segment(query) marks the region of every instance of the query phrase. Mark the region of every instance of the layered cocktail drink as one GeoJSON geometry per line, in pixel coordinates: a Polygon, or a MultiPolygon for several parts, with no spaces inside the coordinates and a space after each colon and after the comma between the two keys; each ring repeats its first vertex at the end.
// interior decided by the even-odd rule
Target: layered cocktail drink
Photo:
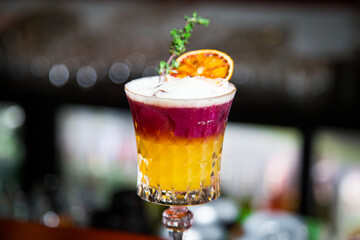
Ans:
{"type": "Polygon", "coordinates": [[[202,78],[169,79],[169,81],[159,82],[159,77],[150,77],[135,80],[127,84],[125,88],[133,119],[136,137],[138,158],[138,177],[137,184],[139,196],[145,200],[155,203],[170,205],[190,205],[206,203],[217,198],[220,193],[220,169],[223,139],[226,125],[232,101],[236,90],[233,84],[227,82],[222,85],[216,85],[212,82],[202,78]]]}

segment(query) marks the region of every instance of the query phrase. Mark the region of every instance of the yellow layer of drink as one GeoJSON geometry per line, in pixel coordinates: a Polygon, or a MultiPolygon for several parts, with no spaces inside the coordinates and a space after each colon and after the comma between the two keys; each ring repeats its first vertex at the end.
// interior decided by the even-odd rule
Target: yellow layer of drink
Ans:
{"type": "Polygon", "coordinates": [[[187,138],[181,137],[165,138],[161,138],[157,136],[142,136],[137,133],[136,136],[138,155],[138,184],[144,184],[150,187],[163,190],[179,192],[200,190],[211,185],[219,185],[220,177],[220,169],[222,148],[223,136],[223,132],[215,136],[210,136],[203,138],[187,138]]]}

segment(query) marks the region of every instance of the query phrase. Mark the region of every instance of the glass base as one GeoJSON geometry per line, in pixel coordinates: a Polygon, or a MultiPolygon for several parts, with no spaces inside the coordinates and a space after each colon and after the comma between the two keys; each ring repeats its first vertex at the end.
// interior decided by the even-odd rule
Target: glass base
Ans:
{"type": "Polygon", "coordinates": [[[203,188],[199,190],[191,191],[186,191],[182,192],[161,190],[160,189],[151,187],[144,184],[139,184],[137,187],[138,191],[138,195],[144,200],[153,203],[164,205],[178,205],[182,206],[203,204],[211,201],[217,199],[220,195],[220,186],[211,186],[203,188]]]}
{"type": "Polygon", "coordinates": [[[171,240],[183,240],[184,233],[189,229],[190,229],[193,224],[193,215],[191,211],[189,211],[187,207],[181,206],[169,206],[171,207],[164,211],[162,217],[162,221],[164,225],[167,229],[171,240]]]}

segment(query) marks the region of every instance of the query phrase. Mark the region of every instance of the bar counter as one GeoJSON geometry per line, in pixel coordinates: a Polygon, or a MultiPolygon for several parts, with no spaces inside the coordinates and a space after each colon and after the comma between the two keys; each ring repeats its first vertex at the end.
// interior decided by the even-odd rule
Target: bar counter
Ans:
{"type": "Polygon", "coordinates": [[[61,240],[65,239],[86,240],[154,240],[160,240],[162,239],[152,236],[114,231],[107,230],[91,229],[81,229],[69,227],[50,228],[40,224],[31,222],[25,222],[13,220],[4,219],[0,219],[0,239],[3,240],[61,240]]]}

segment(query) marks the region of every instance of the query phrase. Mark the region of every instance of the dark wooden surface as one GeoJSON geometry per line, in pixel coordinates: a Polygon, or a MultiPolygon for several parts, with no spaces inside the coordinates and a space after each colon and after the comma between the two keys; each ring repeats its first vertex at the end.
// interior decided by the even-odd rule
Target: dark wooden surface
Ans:
{"type": "Polygon", "coordinates": [[[129,233],[113,231],[102,230],[94,229],[81,229],[69,227],[51,228],[35,223],[23,222],[12,220],[0,219],[0,240],[62,240],[68,239],[81,240],[162,240],[156,237],[144,235],[129,233]]]}

